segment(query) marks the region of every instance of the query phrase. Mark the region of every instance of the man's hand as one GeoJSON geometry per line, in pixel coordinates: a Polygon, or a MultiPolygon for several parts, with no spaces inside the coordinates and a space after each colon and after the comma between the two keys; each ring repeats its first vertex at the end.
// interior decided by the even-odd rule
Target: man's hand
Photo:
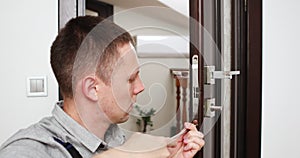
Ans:
{"type": "Polygon", "coordinates": [[[199,132],[194,124],[190,123],[185,123],[185,129],[187,132],[178,138],[176,142],[172,141],[171,142],[173,143],[169,143],[168,148],[171,154],[170,158],[191,158],[203,147],[205,143],[203,139],[204,137],[204,135],[200,132],[199,132]]]}

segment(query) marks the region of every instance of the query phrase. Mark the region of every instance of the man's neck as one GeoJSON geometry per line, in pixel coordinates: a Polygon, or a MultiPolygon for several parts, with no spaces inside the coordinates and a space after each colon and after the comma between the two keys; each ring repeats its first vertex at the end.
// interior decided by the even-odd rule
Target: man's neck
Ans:
{"type": "MultiPolygon", "coordinates": [[[[108,123],[104,123],[106,122],[97,119],[97,123],[96,128],[92,127],[88,127],[90,126],[85,123],[85,122],[80,116],[76,107],[76,105],[74,101],[74,99],[65,99],[63,105],[63,109],[66,114],[67,114],[79,124],[83,127],[87,129],[87,130],[95,135],[99,138],[103,140],[104,140],[104,137],[105,133],[109,127],[111,125],[108,123]],[[99,124],[98,122],[99,120],[99,124]]],[[[92,114],[90,115],[91,119],[93,117],[92,114]]],[[[94,125],[89,125],[92,126],[96,126],[94,125]]]]}

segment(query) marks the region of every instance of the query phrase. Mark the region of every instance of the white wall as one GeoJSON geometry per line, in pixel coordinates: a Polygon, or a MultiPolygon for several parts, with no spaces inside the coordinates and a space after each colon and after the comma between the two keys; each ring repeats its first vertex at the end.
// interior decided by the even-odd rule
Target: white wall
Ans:
{"type": "Polygon", "coordinates": [[[19,129],[26,127],[31,124],[40,120],[43,116],[50,115],[53,106],[58,97],[58,87],[50,66],[50,46],[57,33],[58,22],[58,6],[57,1],[49,0],[29,0],[25,1],[2,1],[0,5],[0,17],[1,21],[0,30],[0,72],[1,76],[0,83],[0,98],[1,102],[0,107],[0,124],[1,128],[0,133],[0,144],[2,144],[5,140],[19,129]],[[26,95],[26,78],[30,76],[39,76],[45,74],[48,78],[48,97],[42,97],[28,98],[26,95]]]}
{"type": "MultiPolygon", "coordinates": [[[[1,63],[0,72],[1,76],[0,83],[0,98],[2,102],[0,106],[0,126],[2,126],[0,132],[0,144],[2,144],[5,140],[19,129],[24,128],[38,121],[45,116],[50,115],[53,105],[58,98],[58,87],[49,63],[50,47],[57,33],[58,19],[58,2],[51,0],[29,0],[27,1],[4,1],[0,6],[1,13],[0,16],[1,20],[0,31],[0,65],[1,63]],[[26,78],[32,76],[40,76],[45,74],[48,78],[48,97],[42,97],[28,98],[26,95],[26,78]]],[[[188,31],[179,27],[154,19],[148,18],[147,23],[161,23],[166,28],[179,34],[186,36],[188,31]]],[[[133,31],[133,35],[141,33],[154,35],[169,34],[168,32],[157,29],[153,31],[148,29],[142,30],[138,29],[133,31]]],[[[144,18],[142,15],[130,16],[144,18]]],[[[117,11],[123,10],[120,8],[116,8],[117,11]]]]}
{"type": "Polygon", "coordinates": [[[299,52],[300,24],[299,18],[300,12],[299,8],[300,4],[300,1],[296,0],[288,0],[284,1],[278,0],[264,0],[263,3],[263,91],[262,142],[262,158],[282,158],[280,157],[296,158],[300,157],[299,147],[300,137],[299,138],[300,131],[299,114],[300,110],[299,95],[300,83],[299,85],[300,77],[299,69],[300,65],[300,50],[299,52]]]}

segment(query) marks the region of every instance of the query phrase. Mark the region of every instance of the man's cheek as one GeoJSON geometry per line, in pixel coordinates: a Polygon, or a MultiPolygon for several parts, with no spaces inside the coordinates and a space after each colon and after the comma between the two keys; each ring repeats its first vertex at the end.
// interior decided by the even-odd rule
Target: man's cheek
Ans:
{"type": "Polygon", "coordinates": [[[128,90],[126,84],[121,84],[120,86],[115,88],[114,91],[113,96],[118,107],[119,106],[123,111],[127,111],[129,107],[130,107],[132,102],[131,103],[131,98],[128,90]]]}

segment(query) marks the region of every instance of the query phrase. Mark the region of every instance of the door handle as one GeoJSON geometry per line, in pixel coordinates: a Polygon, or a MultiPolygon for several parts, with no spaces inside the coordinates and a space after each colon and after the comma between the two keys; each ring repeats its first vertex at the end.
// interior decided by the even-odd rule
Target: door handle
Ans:
{"type": "Polygon", "coordinates": [[[200,93],[198,82],[198,55],[194,55],[192,58],[192,69],[191,74],[192,74],[191,78],[192,80],[191,84],[192,82],[191,88],[192,86],[192,96],[193,94],[192,98],[191,103],[192,101],[192,114],[193,112],[192,116],[196,116],[198,112],[199,99],[200,93]]]}
{"type": "Polygon", "coordinates": [[[194,55],[192,58],[192,79],[193,93],[193,97],[195,102],[197,99],[197,104],[198,102],[199,94],[200,90],[199,92],[198,77],[198,55],[194,55]]]}

